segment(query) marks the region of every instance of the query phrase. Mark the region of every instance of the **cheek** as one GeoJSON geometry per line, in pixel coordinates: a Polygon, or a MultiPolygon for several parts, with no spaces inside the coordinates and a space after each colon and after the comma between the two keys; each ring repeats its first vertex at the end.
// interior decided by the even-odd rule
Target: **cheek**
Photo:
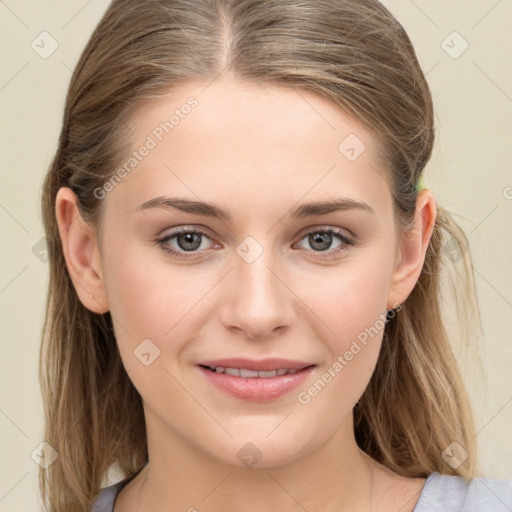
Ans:
{"type": "MultiPolygon", "coordinates": [[[[376,293],[375,281],[368,282],[370,276],[361,276],[350,281],[356,288],[347,287],[344,291],[332,295],[326,303],[330,304],[325,319],[334,334],[324,337],[328,355],[312,380],[298,391],[297,397],[298,407],[309,419],[306,423],[311,436],[336,430],[348,417],[367,386],[374,372],[379,356],[386,322],[385,293],[376,293]],[[330,414],[324,414],[327,409],[330,414]],[[368,287],[373,283],[373,288],[368,287]]],[[[385,289],[383,281],[381,292],[385,289]]]]}
{"type": "Polygon", "coordinates": [[[301,285],[296,288],[299,296],[303,297],[310,310],[316,314],[325,328],[324,332],[330,341],[331,348],[337,351],[344,350],[348,344],[366,330],[376,326],[382,328],[382,323],[379,319],[386,313],[391,271],[391,262],[379,257],[367,258],[354,262],[348,261],[335,270],[332,268],[323,274],[314,269],[310,276],[305,275],[301,276],[301,285]]]}
{"type": "Polygon", "coordinates": [[[192,284],[184,279],[183,272],[179,273],[164,265],[151,262],[137,251],[125,252],[119,247],[105,259],[105,278],[110,309],[113,320],[116,340],[123,364],[132,382],[144,400],[158,409],[158,401],[172,393],[174,405],[180,407],[181,412],[185,415],[185,409],[192,406],[181,393],[180,387],[173,378],[175,371],[169,363],[176,359],[188,339],[193,336],[187,312],[192,307],[191,300],[200,291],[189,293],[192,284]],[[131,256],[119,260],[115,254],[123,254],[131,256]]]}
{"type": "Polygon", "coordinates": [[[377,362],[386,323],[387,299],[392,267],[392,258],[383,250],[366,252],[357,262],[347,262],[335,272],[325,273],[325,278],[316,271],[314,280],[305,277],[300,293],[312,311],[316,313],[320,321],[316,322],[322,330],[317,333],[325,342],[328,353],[313,388],[303,389],[305,393],[304,400],[299,399],[299,403],[306,404],[314,400],[318,402],[330,401],[352,407],[357,401],[369,382],[377,362]],[[324,398],[316,399],[321,393],[324,398]]]}
{"type": "Polygon", "coordinates": [[[214,286],[218,278],[218,274],[207,268],[201,270],[183,265],[166,264],[159,255],[141,248],[116,246],[104,259],[105,279],[110,309],[114,322],[115,331],[121,353],[131,354],[143,340],[150,339],[162,352],[171,350],[173,357],[177,356],[187,340],[193,339],[197,334],[198,318],[207,306],[211,297],[208,293],[214,286]]]}
{"type": "MultiPolygon", "coordinates": [[[[129,333],[134,336],[151,338],[153,336],[161,336],[165,324],[168,324],[171,319],[172,308],[165,314],[164,307],[161,303],[163,289],[165,288],[165,281],[156,279],[154,267],[141,264],[131,257],[127,260],[118,262],[113,258],[107,262],[105,275],[110,311],[115,321],[124,327],[120,332],[129,333]]],[[[172,294],[172,288],[168,289],[166,299],[169,303],[172,294]]]]}
{"type": "Polygon", "coordinates": [[[110,238],[108,250],[103,256],[104,275],[109,303],[111,312],[118,322],[123,324],[128,332],[147,337],[154,336],[160,337],[173,326],[173,321],[182,309],[181,305],[183,300],[188,294],[184,293],[186,284],[183,278],[184,274],[177,272],[170,266],[164,265],[160,262],[155,261],[156,248],[144,248],[140,242],[129,243],[124,240],[119,240],[113,232],[110,238]]]}

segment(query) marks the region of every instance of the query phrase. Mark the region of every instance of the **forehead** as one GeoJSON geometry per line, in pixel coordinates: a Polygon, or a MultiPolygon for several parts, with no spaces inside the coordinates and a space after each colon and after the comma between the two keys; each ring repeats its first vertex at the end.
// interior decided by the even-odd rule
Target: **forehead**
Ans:
{"type": "Polygon", "coordinates": [[[298,150],[304,144],[338,150],[338,145],[345,135],[353,134],[352,141],[359,139],[356,150],[359,154],[363,148],[373,154],[378,148],[376,139],[363,124],[331,101],[315,92],[303,88],[281,84],[248,84],[229,77],[224,77],[209,84],[190,82],[180,85],[167,94],[138,109],[131,118],[136,142],[143,142],[144,135],[151,134],[161,142],[160,138],[178,140],[180,136],[196,138],[198,144],[209,145],[209,141],[231,135],[223,141],[222,147],[234,152],[242,137],[248,148],[251,139],[262,141],[272,141],[298,150]],[[201,135],[208,136],[199,141],[201,135]]]}
{"type": "Polygon", "coordinates": [[[231,78],[222,78],[209,84],[190,82],[136,110],[130,119],[132,149],[140,154],[121,185],[114,191],[116,195],[122,192],[130,196],[130,202],[147,200],[165,193],[195,195],[205,200],[211,195],[221,199],[241,197],[241,204],[250,196],[268,200],[268,204],[285,197],[296,201],[303,197],[309,200],[348,193],[355,199],[380,202],[385,208],[390,199],[382,192],[387,190],[386,171],[381,164],[380,147],[375,137],[358,121],[332,102],[316,93],[299,88],[282,85],[248,85],[231,78]]]}

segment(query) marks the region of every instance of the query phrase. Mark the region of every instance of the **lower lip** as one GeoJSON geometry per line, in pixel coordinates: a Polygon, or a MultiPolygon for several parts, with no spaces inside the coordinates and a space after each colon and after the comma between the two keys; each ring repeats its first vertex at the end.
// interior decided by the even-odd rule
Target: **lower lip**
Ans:
{"type": "Polygon", "coordinates": [[[308,377],[314,368],[313,366],[302,369],[293,374],[266,378],[252,377],[245,378],[217,372],[209,370],[199,365],[198,367],[214,386],[226,393],[241,399],[257,402],[267,402],[276,399],[285,395],[298,386],[308,377]]]}

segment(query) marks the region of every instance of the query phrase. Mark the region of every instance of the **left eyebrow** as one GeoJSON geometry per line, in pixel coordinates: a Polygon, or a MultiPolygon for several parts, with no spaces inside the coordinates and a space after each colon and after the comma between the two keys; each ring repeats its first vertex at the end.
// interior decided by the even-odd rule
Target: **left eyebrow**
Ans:
{"type": "MultiPolygon", "coordinates": [[[[136,211],[145,210],[155,208],[174,208],[188,213],[221,219],[221,220],[230,221],[232,217],[230,213],[215,205],[200,201],[193,201],[188,199],[159,196],[143,203],[136,208],[136,211]]],[[[293,218],[303,218],[322,215],[338,211],[353,210],[359,210],[366,211],[373,214],[375,213],[372,207],[366,203],[346,198],[341,198],[336,200],[317,202],[311,202],[300,205],[292,210],[289,215],[293,218]]]]}
{"type": "Polygon", "coordinates": [[[351,210],[358,210],[366,211],[373,214],[375,213],[372,207],[366,203],[353,200],[354,199],[343,198],[334,200],[322,202],[313,202],[305,203],[294,209],[289,215],[293,218],[303,218],[311,216],[318,216],[338,211],[351,210]]]}

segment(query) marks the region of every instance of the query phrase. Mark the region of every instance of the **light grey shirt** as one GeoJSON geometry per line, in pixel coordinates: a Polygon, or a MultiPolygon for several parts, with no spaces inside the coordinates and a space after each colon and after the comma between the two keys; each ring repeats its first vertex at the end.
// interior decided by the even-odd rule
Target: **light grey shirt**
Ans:
{"type": "MultiPolygon", "coordinates": [[[[435,471],[428,476],[419,499],[413,512],[512,512],[512,481],[483,478],[476,478],[468,482],[461,477],[449,475],[442,475],[435,471]]],[[[95,502],[92,512],[113,512],[114,500],[121,489],[129,481],[125,480],[101,490],[95,502]]]]}

